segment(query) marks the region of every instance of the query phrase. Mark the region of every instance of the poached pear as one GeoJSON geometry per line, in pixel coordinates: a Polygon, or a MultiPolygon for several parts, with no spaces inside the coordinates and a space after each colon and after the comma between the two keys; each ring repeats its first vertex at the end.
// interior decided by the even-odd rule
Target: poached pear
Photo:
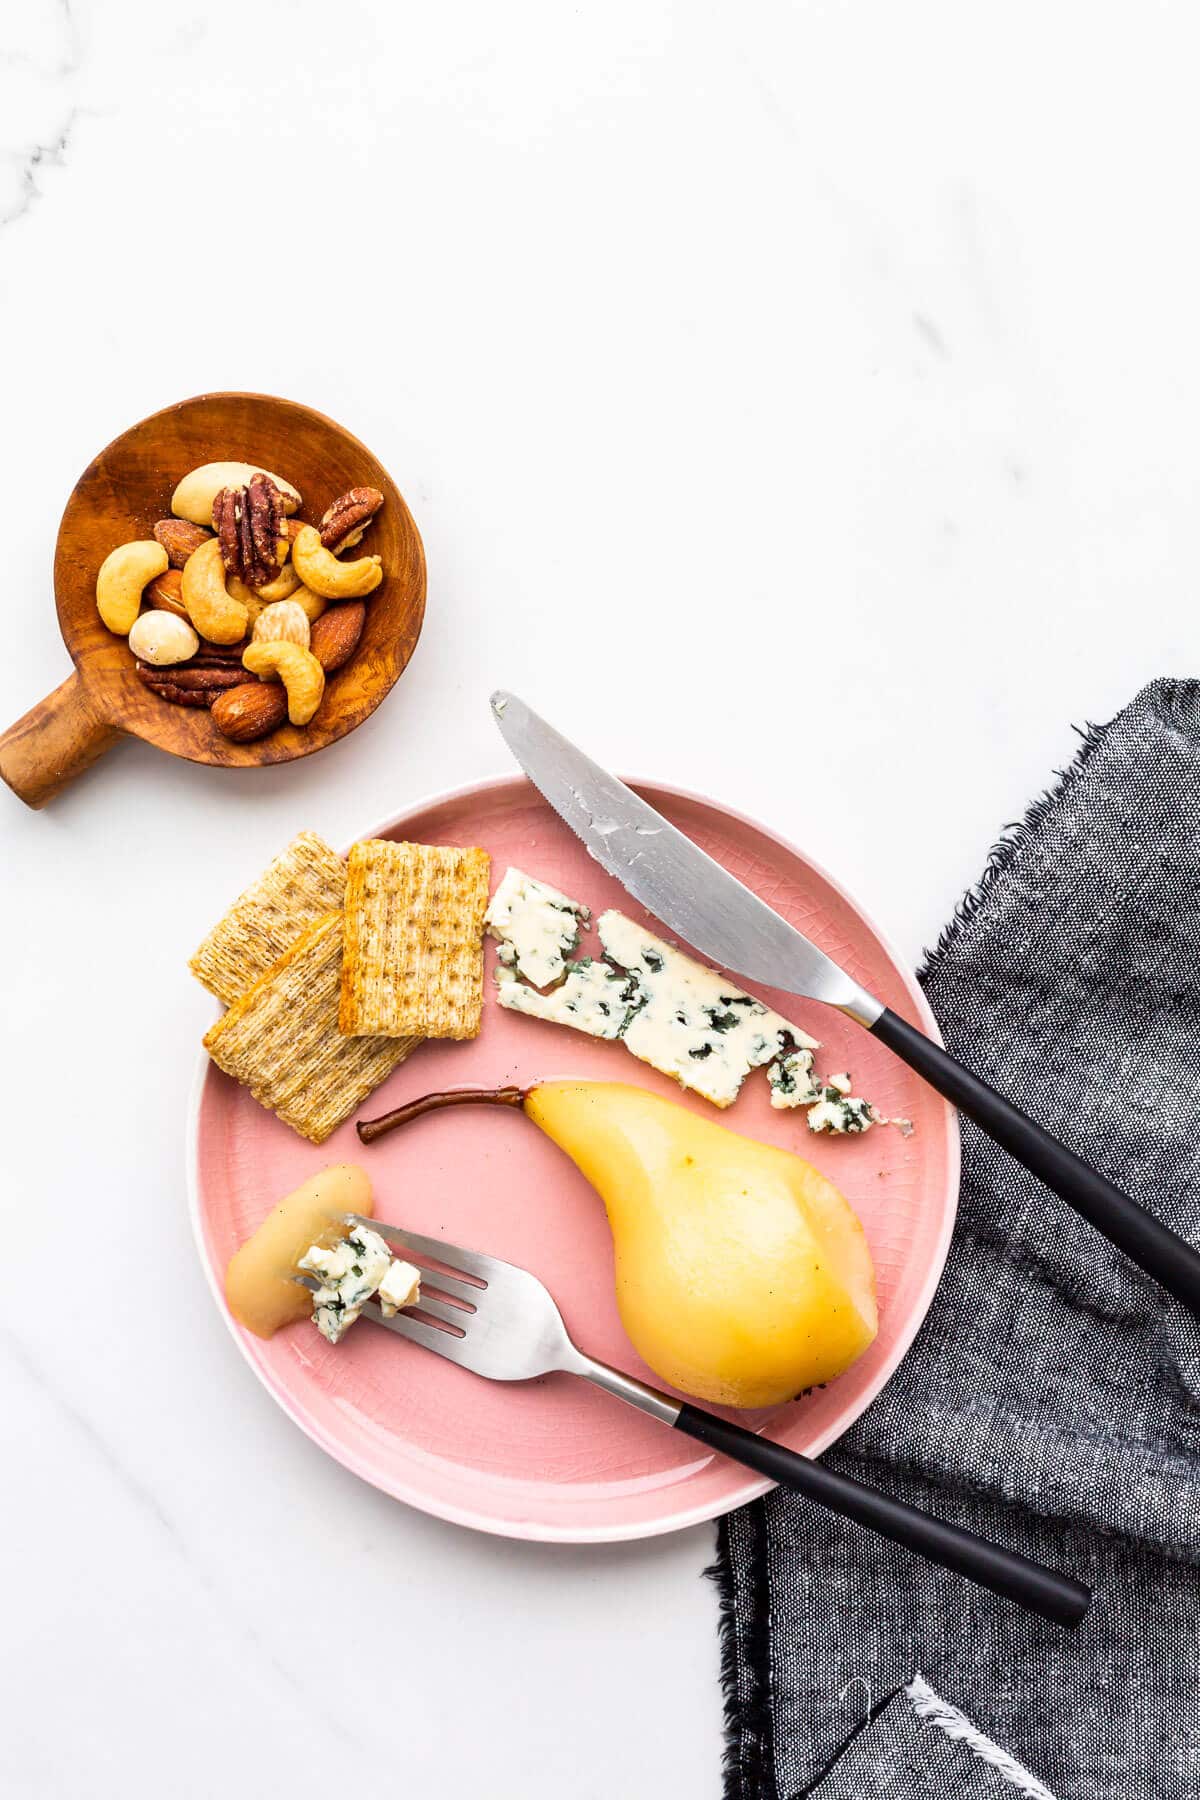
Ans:
{"type": "Polygon", "coordinates": [[[628,1083],[554,1080],[525,1089],[461,1090],[423,1097],[378,1120],[359,1124],[364,1143],[428,1110],[471,1101],[520,1107],[575,1163],[604,1199],[614,1243],[616,1295],[623,1326],[644,1361],[669,1384],[691,1396],[735,1407],[756,1408],[783,1402],[841,1373],[866,1350],[878,1330],[873,1267],[860,1221],[835,1185],[793,1152],[750,1139],[628,1083]]]}

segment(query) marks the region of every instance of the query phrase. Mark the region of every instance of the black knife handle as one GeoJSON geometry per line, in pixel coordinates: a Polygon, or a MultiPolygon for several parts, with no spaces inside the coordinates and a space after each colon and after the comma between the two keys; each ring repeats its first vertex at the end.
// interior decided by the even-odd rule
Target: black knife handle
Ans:
{"type": "Polygon", "coordinates": [[[992,1543],[967,1530],[939,1520],[746,1429],[685,1403],[675,1426],[703,1444],[757,1470],[774,1481],[995,1592],[1056,1623],[1073,1629],[1087,1613],[1092,1595],[1081,1583],[992,1543]]]}
{"type": "Polygon", "coordinates": [[[885,1009],[869,1029],[887,1046],[1057,1195],[1069,1204],[1195,1315],[1200,1317],[1200,1253],[980,1079],[955,1061],[948,1053],[893,1012],[885,1009]]]}

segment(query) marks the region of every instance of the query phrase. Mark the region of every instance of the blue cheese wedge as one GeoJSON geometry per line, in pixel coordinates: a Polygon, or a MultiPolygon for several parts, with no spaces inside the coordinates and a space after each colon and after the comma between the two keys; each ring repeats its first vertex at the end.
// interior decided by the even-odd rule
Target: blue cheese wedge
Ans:
{"type": "Polygon", "coordinates": [[[812,1063],[817,1040],[714,971],[612,909],[596,921],[604,958],[574,957],[581,930],[590,920],[589,908],[519,869],[509,867],[488,908],[486,926],[501,948],[495,973],[498,1003],[505,1009],[569,1027],[599,1039],[622,1040],[633,1055],[723,1109],[734,1102],[750,1070],[767,1065],[771,1104],[776,1109],[808,1108],[808,1125],[815,1133],[860,1134],[876,1123],[894,1123],[907,1133],[912,1128],[905,1121],[884,1119],[868,1102],[851,1094],[849,1076],[818,1077],[812,1063]]]}
{"type": "Polygon", "coordinates": [[[385,1241],[375,1232],[362,1224],[354,1224],[343,1239],[332,1246],[312,1245],[299,1260],[297,1266],[302,1270],[320,1276],[322,1284],[313,1297],[314,1305],[313,1322],[331,1344],[336,1344],[360,1315],[363,1303],[378,1290],[389,1270],[392,1258],[385,1241]]]}
{"type": "Polygon", "coordinates": [[[513,969],[500,964],[496,970],[497,995],[500,1005],[506,1009],[571,1027],[597,1038],[614,1039],[621,1037],[642,998],[636,977],[601,960],[586,958],[565,964],[566,979],[546,994],[519,981],[513,969]]]}
{"type": "Polygon", "coordinates": [[[400,1259],[392,1261],[377,1290],[377,1296],[382,1314],[386,1318],[392,1317],[405,1308],[415,1306],[420,1301],[420,1271],[416,1266],[400,1259]]]}
{"type": "Polygon", "coordinates": [[[813,1072],[813,1052],[808,1049],[800,1049],[782,1056],[770,1064],[767,1073],[770,1090],[770,1103],[773,1109],[788,1109],[811,1105],[824,1099],[824,1088],[813,1072]]]}
{"type": "Polygon", "coordinates": [[[566,960],[578,947],[580,926],[589,920],[588,909],[549,885],[510,866],[492,897],[484,918],[488,933],[500,943],[499,960],[538,988],[545,988],[560,980],[566,970],[566,960]]]}
{"type": "Polygon", "coordinates": [[[728,978],[679,951],[617,911],[607,911],[596,922],[600,940],[610,960],[636,975],[642,999],[623,1030],[623,1041],[632,1054],[723,1109],[736,1099],[747,1073],[791,1051],[817,1049],[816,1042],[791,1023],[733,985],[728,978]]]}

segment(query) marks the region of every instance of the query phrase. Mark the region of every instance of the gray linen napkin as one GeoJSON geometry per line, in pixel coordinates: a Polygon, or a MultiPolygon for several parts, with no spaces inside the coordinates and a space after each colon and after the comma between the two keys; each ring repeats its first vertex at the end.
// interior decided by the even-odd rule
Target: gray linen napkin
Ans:
{"type": "MultiPolygon", "coordinates": [[[[945,1274],[918,1341],[886,1390],[826,1460],[838,1468],[1076,1575],[1096,1588],[1092,1611],[1071,1635],[779,1491],[721,1522],[716,1575],[722,1592],[728,1800],[941,1800],[1052,1794],[1058,1800],[1200,1797],[1200,1332],[1194,1319],[966,1121],[960,1213],[945,1274]]],[[[1200,683],[1163,681],[1147,687],[1111,725],[1088,733],[1075,764],[999,845],[921,977],[950,1049],[1193,1242],[1200,1242],[1200,683]]]]}

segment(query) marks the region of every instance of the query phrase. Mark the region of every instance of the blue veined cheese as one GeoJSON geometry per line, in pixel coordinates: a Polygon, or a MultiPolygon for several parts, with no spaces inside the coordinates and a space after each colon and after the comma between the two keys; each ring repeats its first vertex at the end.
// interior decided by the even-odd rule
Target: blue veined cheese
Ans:
{"type": "Polygon", "coordinates": [[[500,943],[500,962],[516,970],[537,988],[549,987],[563,976],[567,958],[578,946],[580,925],[588,923],[589,910],[549,885],[512,866],[505,873],[485,913],[485,928],[500,943]]]}
{"type": "Polygon", "coordinates": [[[364,1302],[377,1291],[388,1272],[393,1257],[380,1235],[362,1224],[354,1224],[343,1239],[332,1246],[312,1245],[298,1261],[297,1268],[320,1276],[322,1285],[313,1295],[313,1322],[331,1344],[336,1344],[359,1316],[364,1302]]]}
{"type": "Polygon", "coordinates": [[[813,1132],[841,1135],[863,1134],[874,1125],[895,1126],[903,1137],[911,1136],[914,1128],[910,1120],[900,1117],[887,1118],[872,1103],[851,1094],[852,1080],[847,1072],[828,1077],[823,1084],[818,1102],[809,1109],[807,1123],[813,1132]]]}
{"type": "Polygon", "coordinates": [[[519,981],[513,968],[501,965],[496,968],[497,998],[503,1008],[571,1027],[597,1038],[614,1039],[621,1037],[642,996],[636,977],[601,960],[586,958],[564,964],[567,973],[561,984],[545,994],[519,981]]]}
{"type": "Polygon", "coordinates": [[[853,1095],[851,1078],[848,1072],[829,1076],[819,1094],[818,1102],[810,1108],[807,1118],[809,1129],[815,1132],[843,1135],[864,1133],[877,1123],[887,1123],[869,1102],[853,1095]]]}
{"type": "Polygon", "coordinates": [[[500,1006],[605,1039],[622,1039],[633,1054],[721,1108],[734,1102],[750,1070],[768,1064],[771,1106],[777,1109],[808,1108],[808,1127],[819,1134],[858,1135],[876,1124],[895,1124],[906,1135],[913,1129],[906,1120],[886,1120],[870,1103],[852,1095],[849,1075],[821,1078],[814,1073],[812,1052],[820,1046],[798,1027],[734,985],[728,978],[675,948],[613,909],[597,921],[605,959],[570,959],[590,915],[587,907],[518,869],[508,869],[489,906],[486,925],[501,947],[495,975],[500,1006]]]}
{"type": "Polygon", "coordinates": [[[722,1108],[735,1101],[748,1072],[796,1049],[811,1051],[819,1046],[797,1027],[733,985],[728,978],[679,951],[618,912],[608,910],[596,922],[601,942],[610,960],[636,975],[643,1002],[631,1015],[622,1034],[625,1045],[635,1056],[722,1108]]]}
{"type": "Polygon", "coordinates": [[[807,1049],[801,1049],[782,1056],[770,1064],[767,1073],[770,1090],[770,1103],[773,1109],[788,1109],[811,1105],[822,1100],[824,1089],[813,1071],[813,1052],[807,1049]]]}
{"type": "Polygon", "coordinates": [[[421,1271],[414,1265],[401,1259],[395,1259],[391,1263],[377,1290],[377,1296],[383,1316],[388,1319],[404,1308],[417,1305],[420,1299],[420,1287],[421,1271]]]}

